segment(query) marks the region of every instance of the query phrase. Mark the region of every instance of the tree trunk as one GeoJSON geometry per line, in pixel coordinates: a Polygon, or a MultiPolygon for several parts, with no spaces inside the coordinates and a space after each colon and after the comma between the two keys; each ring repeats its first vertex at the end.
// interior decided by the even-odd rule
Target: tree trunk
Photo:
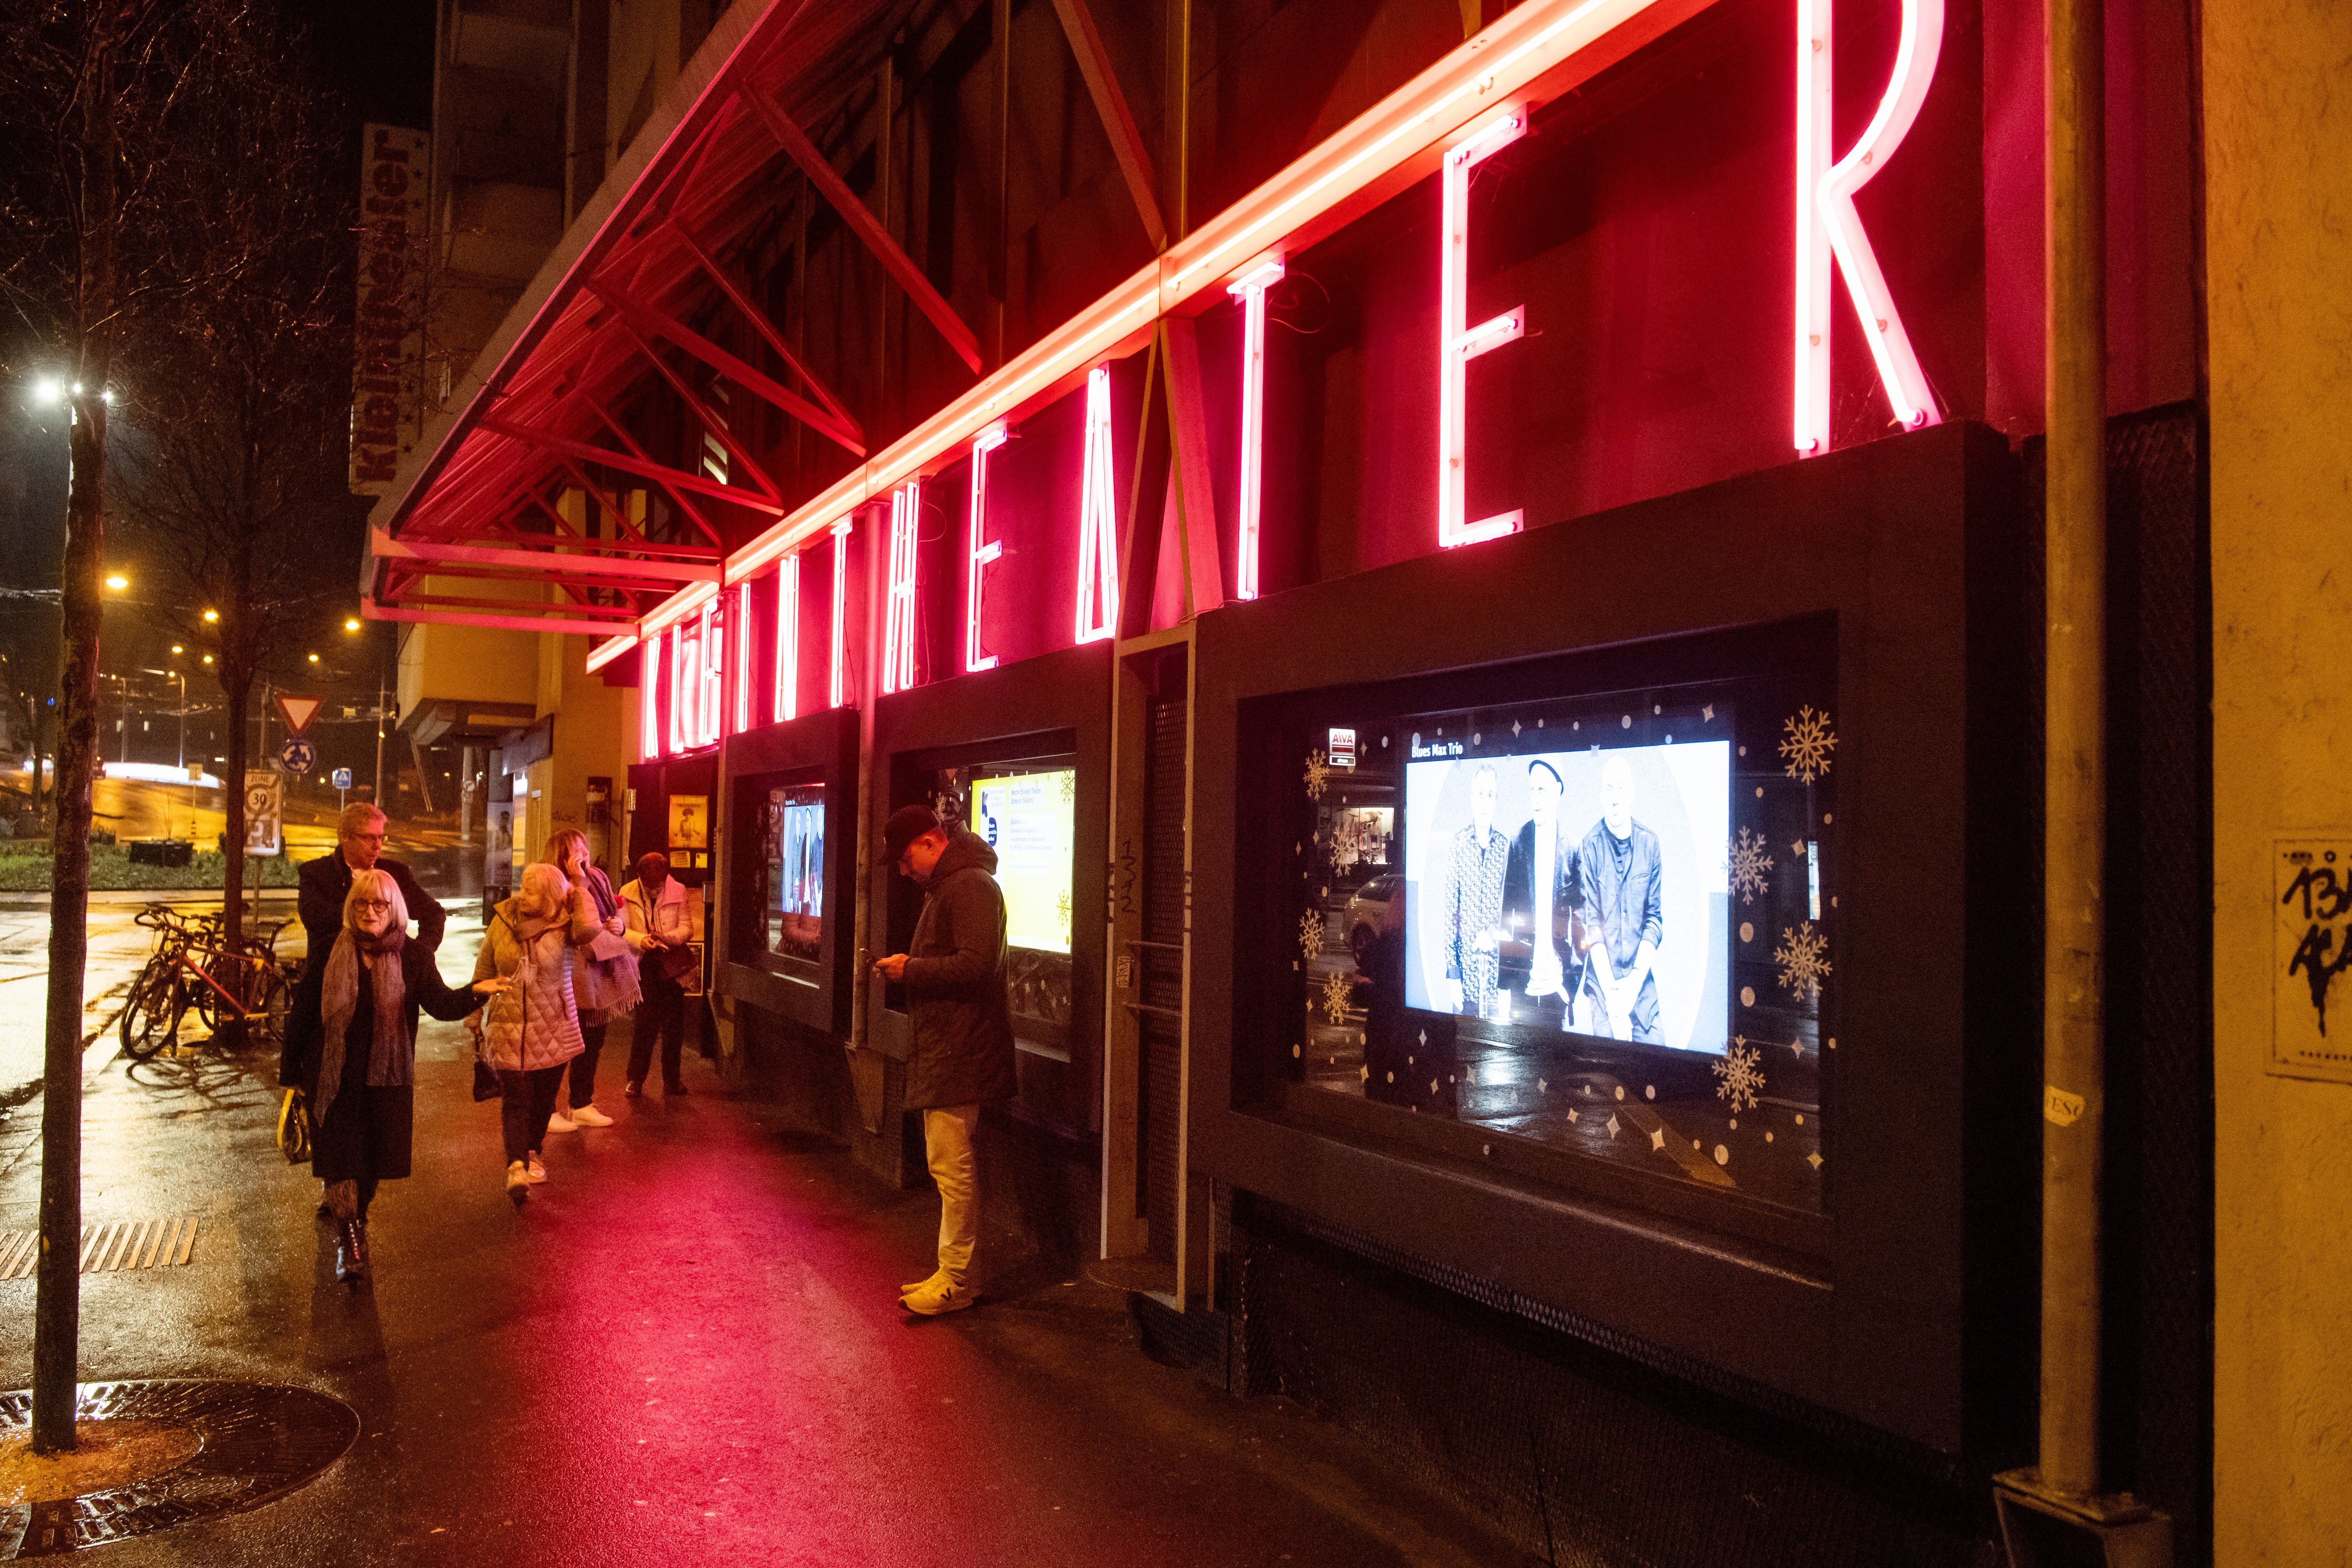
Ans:
{"type": "Polygon", "coordinates": [[[245,847],[247,829],[246,779],[250,750],[244,727],[253,683],[252,675],[247,674],[222,682],[227,707],[227,752],[223,783],[226,809],[224,914],[227,940],[232,948],[244,933],[243,905],[246,862],[245,847]]]}
{"type": "Polygon", "coordinates": [[[76,1447],[80,1223],[81,1069],[89,882],[89,847],[96,747],[109,380],[115,296],[116,146],[112,82],[117,19],[101,9],[93,34],[80,99],[81,250],[76,323],[79,336],[61,604],[61,687],[53,837],[52,913],[45,1046],[42,1177],[36,1313],[31,1446],[37,1455],[69,1451],[76,1447]]]}

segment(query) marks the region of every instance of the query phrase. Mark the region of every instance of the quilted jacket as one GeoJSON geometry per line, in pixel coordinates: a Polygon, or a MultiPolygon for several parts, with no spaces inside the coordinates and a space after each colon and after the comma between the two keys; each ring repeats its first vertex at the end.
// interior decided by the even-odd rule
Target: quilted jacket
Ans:
{"type": "Polygon", "coordinates": [[[525,921],[514,897],[500,902],[483,940],[474,980],[500,976],[514,982],[506,993],[490,998],[485,1009],[486,1042],[482,1058],[499,1070],[534,1070],[568,1061],[585,1048],[579,1028],[569,949],[591,941],[598,928],[591,901],[576,890],[563,916],[550,921],[525,921]]]}

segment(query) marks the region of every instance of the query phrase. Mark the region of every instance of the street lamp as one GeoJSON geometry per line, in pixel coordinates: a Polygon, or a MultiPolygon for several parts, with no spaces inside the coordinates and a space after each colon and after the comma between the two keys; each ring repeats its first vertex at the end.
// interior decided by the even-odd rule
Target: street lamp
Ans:
{"type": "Polygon", "coordinates": [[[308,662],[314,665],[319,664],[320,660],[320,655],[314,652],[308,655],[308,662]]]}
{"type": "Polygon", "coordinates": [[[106,588],[119,592],[127,589],[130,585],[129,579],[121,574],[109,574],[105,581],[106,588]]]}
{"type": "Polygon", "coordinates": [[[346,618],[343,629],[348,633],[361,631],[362,623],[356,617],[346,618]]]}
{"type": "Polygon", "coordinates": [[[203,612],[202,619],[207,623],[216,623],[219,619],[219,614],[215,609],[208,608],[203,612]]]}

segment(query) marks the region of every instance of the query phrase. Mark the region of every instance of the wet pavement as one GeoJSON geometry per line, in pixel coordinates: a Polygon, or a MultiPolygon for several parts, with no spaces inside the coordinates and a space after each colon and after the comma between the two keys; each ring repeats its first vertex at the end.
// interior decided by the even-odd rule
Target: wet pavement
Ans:
{"type": "MultiPolygon", "coordinates": [[[[357,1293],[336,1282],[314,1183],[274,1152],[274,1060],[207,1055],[131,1065],[100,1045],[86,1058],[85,1217],[93,1224],[201,1216],[188,1266],[82,1276],[83,1380],[199,1377],[298,1384],[336,1395],[360,1415],[357,1443],[317,1480],[261,1508],[102,1547],[106,1563],[433,1563],[1445,1564],[1517,1561],[1465,1520],[1371,1458],[1337,1429],[1280,1399],[1235,1400],[1142,1354],[1124,1295],[1057,1269],[986,1226],[980,1310],[940,1321],[910,1321],[895,1307],[897,1284],[929,1272],[936,1197],[881,1188],[832,1142],[793,1131],[757,1096],[730,1096],[690,1057],[687,1099],[623,1099],[624,1025],[606,1047],[599,1101],[617,1125],[550,1137],[550,1180],[519,1213],[504,1195],[496,1105],[474,1103],[463,1028],[427,1021],[420,1049],[415,1176],[386,1186],[371,1226],[377,1279],[357,1293]]],[[[0,1230],[34,1223],[38,1183],[37,1099],[0,1126],[0,1230]]],[[[0,1281],[0,1388],[30,1375],[32,1280],[0,1281]]],[[[468,974],[479,921],[459,913],[442,959],[447,979],[468,974]]],[[[0,1036],[24,1026],[0,978],[0,1036]]],[[[0,942],[1,976],[25,960],[0,942]]]]}

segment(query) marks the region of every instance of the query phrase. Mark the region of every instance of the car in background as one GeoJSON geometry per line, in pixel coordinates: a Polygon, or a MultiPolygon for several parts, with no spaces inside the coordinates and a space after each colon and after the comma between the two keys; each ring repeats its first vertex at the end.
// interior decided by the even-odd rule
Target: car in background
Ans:
{"type": "Polygon", "coordinates": [[[1344,921],[1349,951],[1359,965],[1369,944],[1386,931],[1403,891],[1404,879],[1401,874],[1391,873],[1376,877],[1366,882],[1351,896],[1346,907],[1344,921]]]}

